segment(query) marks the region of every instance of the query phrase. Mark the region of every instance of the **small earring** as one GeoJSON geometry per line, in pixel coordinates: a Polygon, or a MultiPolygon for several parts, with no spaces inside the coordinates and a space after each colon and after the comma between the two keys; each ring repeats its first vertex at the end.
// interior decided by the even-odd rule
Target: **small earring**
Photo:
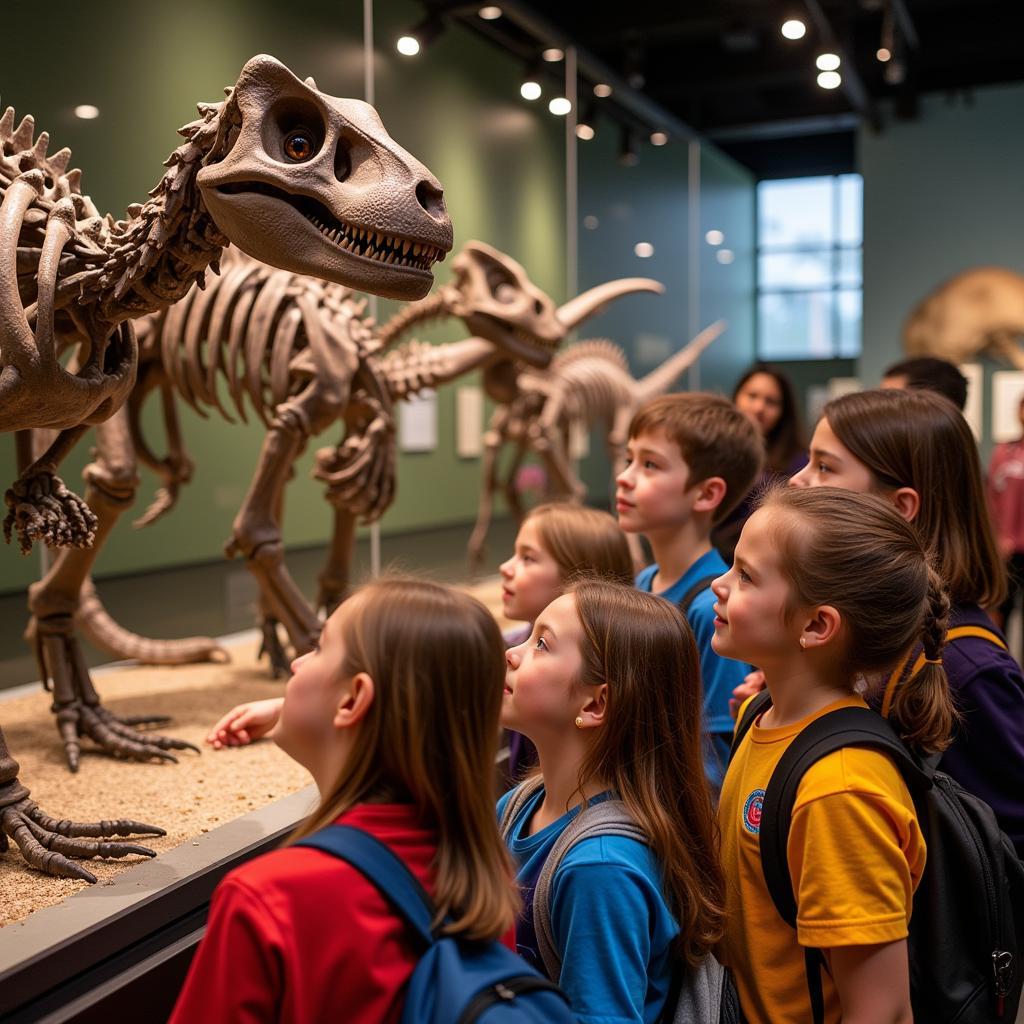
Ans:
{"type": "Polygon", "coordinates": [[[805,637],[801,637],[799,641],[799,643],[802,649],[806,649],[806,647],[807,641],[805,637]]]}
{"type": "Polygon", "coordinates": [[[575,718],[575,725],[577,729],[582,728],[583,724],[583,719],[580,715],[575,718]]]}

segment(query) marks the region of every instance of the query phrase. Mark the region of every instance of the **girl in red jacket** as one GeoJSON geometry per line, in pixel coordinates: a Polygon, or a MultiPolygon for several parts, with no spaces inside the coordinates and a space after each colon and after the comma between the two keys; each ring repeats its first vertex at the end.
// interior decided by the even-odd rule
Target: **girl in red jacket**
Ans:
{"type": "MultiPolygon", "coordinates": [[[[335,821],[359,827],[389,845],[430,893],[440,915],[452,915],[451,930],[472,939],[504,938],[513,949],[512,926],[518,899],[511,884],[512,873],[497,828],[489,779],[493,775],[504,677],[504,645],[496,623],[484,607],[469,596],[426,581],[388,580],[368,585],[327,619],[318,649],[296,660],[272,739],[311,773],[321,794],[321,804],[292,838],[302,838],[335,821]]],[[[398,1021],[406,983],[417,960],[413,938],[376,888],[351,866],[317,849],[289,846],[257,858],[226,876],[213,896],[208,925],[172,1017],[173,1024],[203,1020],[246,1022],[306,1022],[343,1019],[351,1024],[398,1021]]]]}

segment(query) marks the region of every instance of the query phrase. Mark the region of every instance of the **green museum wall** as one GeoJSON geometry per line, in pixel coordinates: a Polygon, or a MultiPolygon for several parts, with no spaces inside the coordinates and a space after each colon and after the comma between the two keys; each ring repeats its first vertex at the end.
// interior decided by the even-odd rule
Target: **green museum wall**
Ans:
{"type": "MultiPolygon", "coordinates": [[[[1024,176],[1024,85],[974,88],[969,103],[961,96],[953,100],[941,94],[921,97],[919,119],[909,122],[895,121],[887,110],[884,129],[877,134],[863,128],[859,135],[860,168],[864,178],[864,317],[860,376],[867,386],[876,386],[886,365],[900,357],[902,322],[916,303],[950,276],[974,266],[997,265],[1024,272],[1024,176]]],[[[984,360],[985,370],[983,453],[990,449],[991,370],[1008,368],[984,360]]]]}
{"type": "MultiPolygon", "coordinates": [[[[285,5],[266,0],[224,0],[214,5],[187,0],[168,5],[141,5],[112,0],[99,6],[56,0],[48,9],[48,21],[61,29],[48,34],[45,60],[29,45],[8,48],[0,78],[0,98],[50,132],[52,150],[68,144],[83,172],[83,187],[102,209],[120,214],[128,203],[140,200],[159,179],[163,160],[181,141],[174,130],[196,117],[195,102],[219,100],[248,57],[259,52],[271,52],[302,76],[313,75],[321,89],[337,95],[363,96],[362,3],[314,0],[285,5]],[[76,119],[71,111],[79,103],[94,103],[102,113],[93,122],[76,119]]],[[[376,4],[376,102],[389,133],[429,166],[444,184],[457,244],[480,237],[526,264],[534,280],[560,302],[565,298],[564,125],[543,111],[528,108],[518,99],[519,64],[466,30],[451,26],[417,61],[406,61],[394,52],[394,38],[423,14],[419,3],[391,1],[376,4]]],[[[232,425],[182,409],[185,440],[198,468],[175,510],[155,526],[137,532],[120,523],[97,564],[97,576],[217,559],[254,467],[263,434],[257,427],[232,425]]],[[[381,524],[384,532],[472,519],[476,509],[479,461],[460,459],[454,453],[454,388],[438,395],[438,451],[399,456],[399,496],[381,524]]],[[[315,439],[289,487],[284,535],[289,546],[325,542],[330,528],[329,508],[310,476],[315,439]]],[[[34,578],[39,561],[4,545],[0,549],[0,590],[16,590],[34,578]]],[[[37,34],[38,5],[17,0],[4,6],[6,38],[28,40],[37,34]]],[[[76,488],[92,442],[86,439],[64,465],[64,477],[76,488]]],[[[14,479],[13,442],[0,442],[0,479],[14,479]]],[[[132,518],[144,509],[158,484],[142,469],[142,488],[132,518]]],[[[147,421],[150,439],[160,451],[159,414],[154,403],[147,421]]],[[[453,325],[426,332],[430,340],[452,340],[461,334],[453,325]]],[[[333,444],[338,435],[328,431],[318,444],[333,444]]],[[[448,264],[439,265],[438,281],[448,278],[448,264]]],[[[381,319],[395,307],[381,302],[381,319]]]]}

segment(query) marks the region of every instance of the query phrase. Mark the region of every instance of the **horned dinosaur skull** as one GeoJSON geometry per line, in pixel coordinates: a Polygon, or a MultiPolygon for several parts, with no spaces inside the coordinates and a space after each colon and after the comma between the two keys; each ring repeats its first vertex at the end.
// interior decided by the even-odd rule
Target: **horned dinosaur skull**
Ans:
{"type": "Polygon", "coordinates": [[[416,299],[427,293],[433,281],[431,267],[452,248],[452,228],[443,199],[443,188],[429,170],[390,138],[373,107],[359,100],[330,97],[317,89],[312,79],[300,80],[273,58],[263,54],[246,62],[232,95],[242,122],[236,139],[225,157],[202,168],[196,177],[207,209],[230,240],[254,258],[293,272],[314,275],[391,298],[416,299]]]}

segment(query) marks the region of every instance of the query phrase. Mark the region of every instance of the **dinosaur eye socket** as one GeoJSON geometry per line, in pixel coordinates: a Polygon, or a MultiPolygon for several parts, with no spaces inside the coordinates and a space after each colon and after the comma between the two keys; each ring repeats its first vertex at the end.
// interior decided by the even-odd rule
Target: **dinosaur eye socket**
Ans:
{"type": "Polygon", "coordinates": [[[516,297],[516,289],[510,284],[504,283],[497,286],[494,291],[494,296],[499,302],[506,303],[512,302],[516,297]]]}
{"type": "Polygon", "coordinates": [[[291,131],[285,138],[283,148],[285,155],[291,160],[297,162],[308,161],[315,153],[317,148],[313,134],[306,129],[301,128],[291,131]]]}

